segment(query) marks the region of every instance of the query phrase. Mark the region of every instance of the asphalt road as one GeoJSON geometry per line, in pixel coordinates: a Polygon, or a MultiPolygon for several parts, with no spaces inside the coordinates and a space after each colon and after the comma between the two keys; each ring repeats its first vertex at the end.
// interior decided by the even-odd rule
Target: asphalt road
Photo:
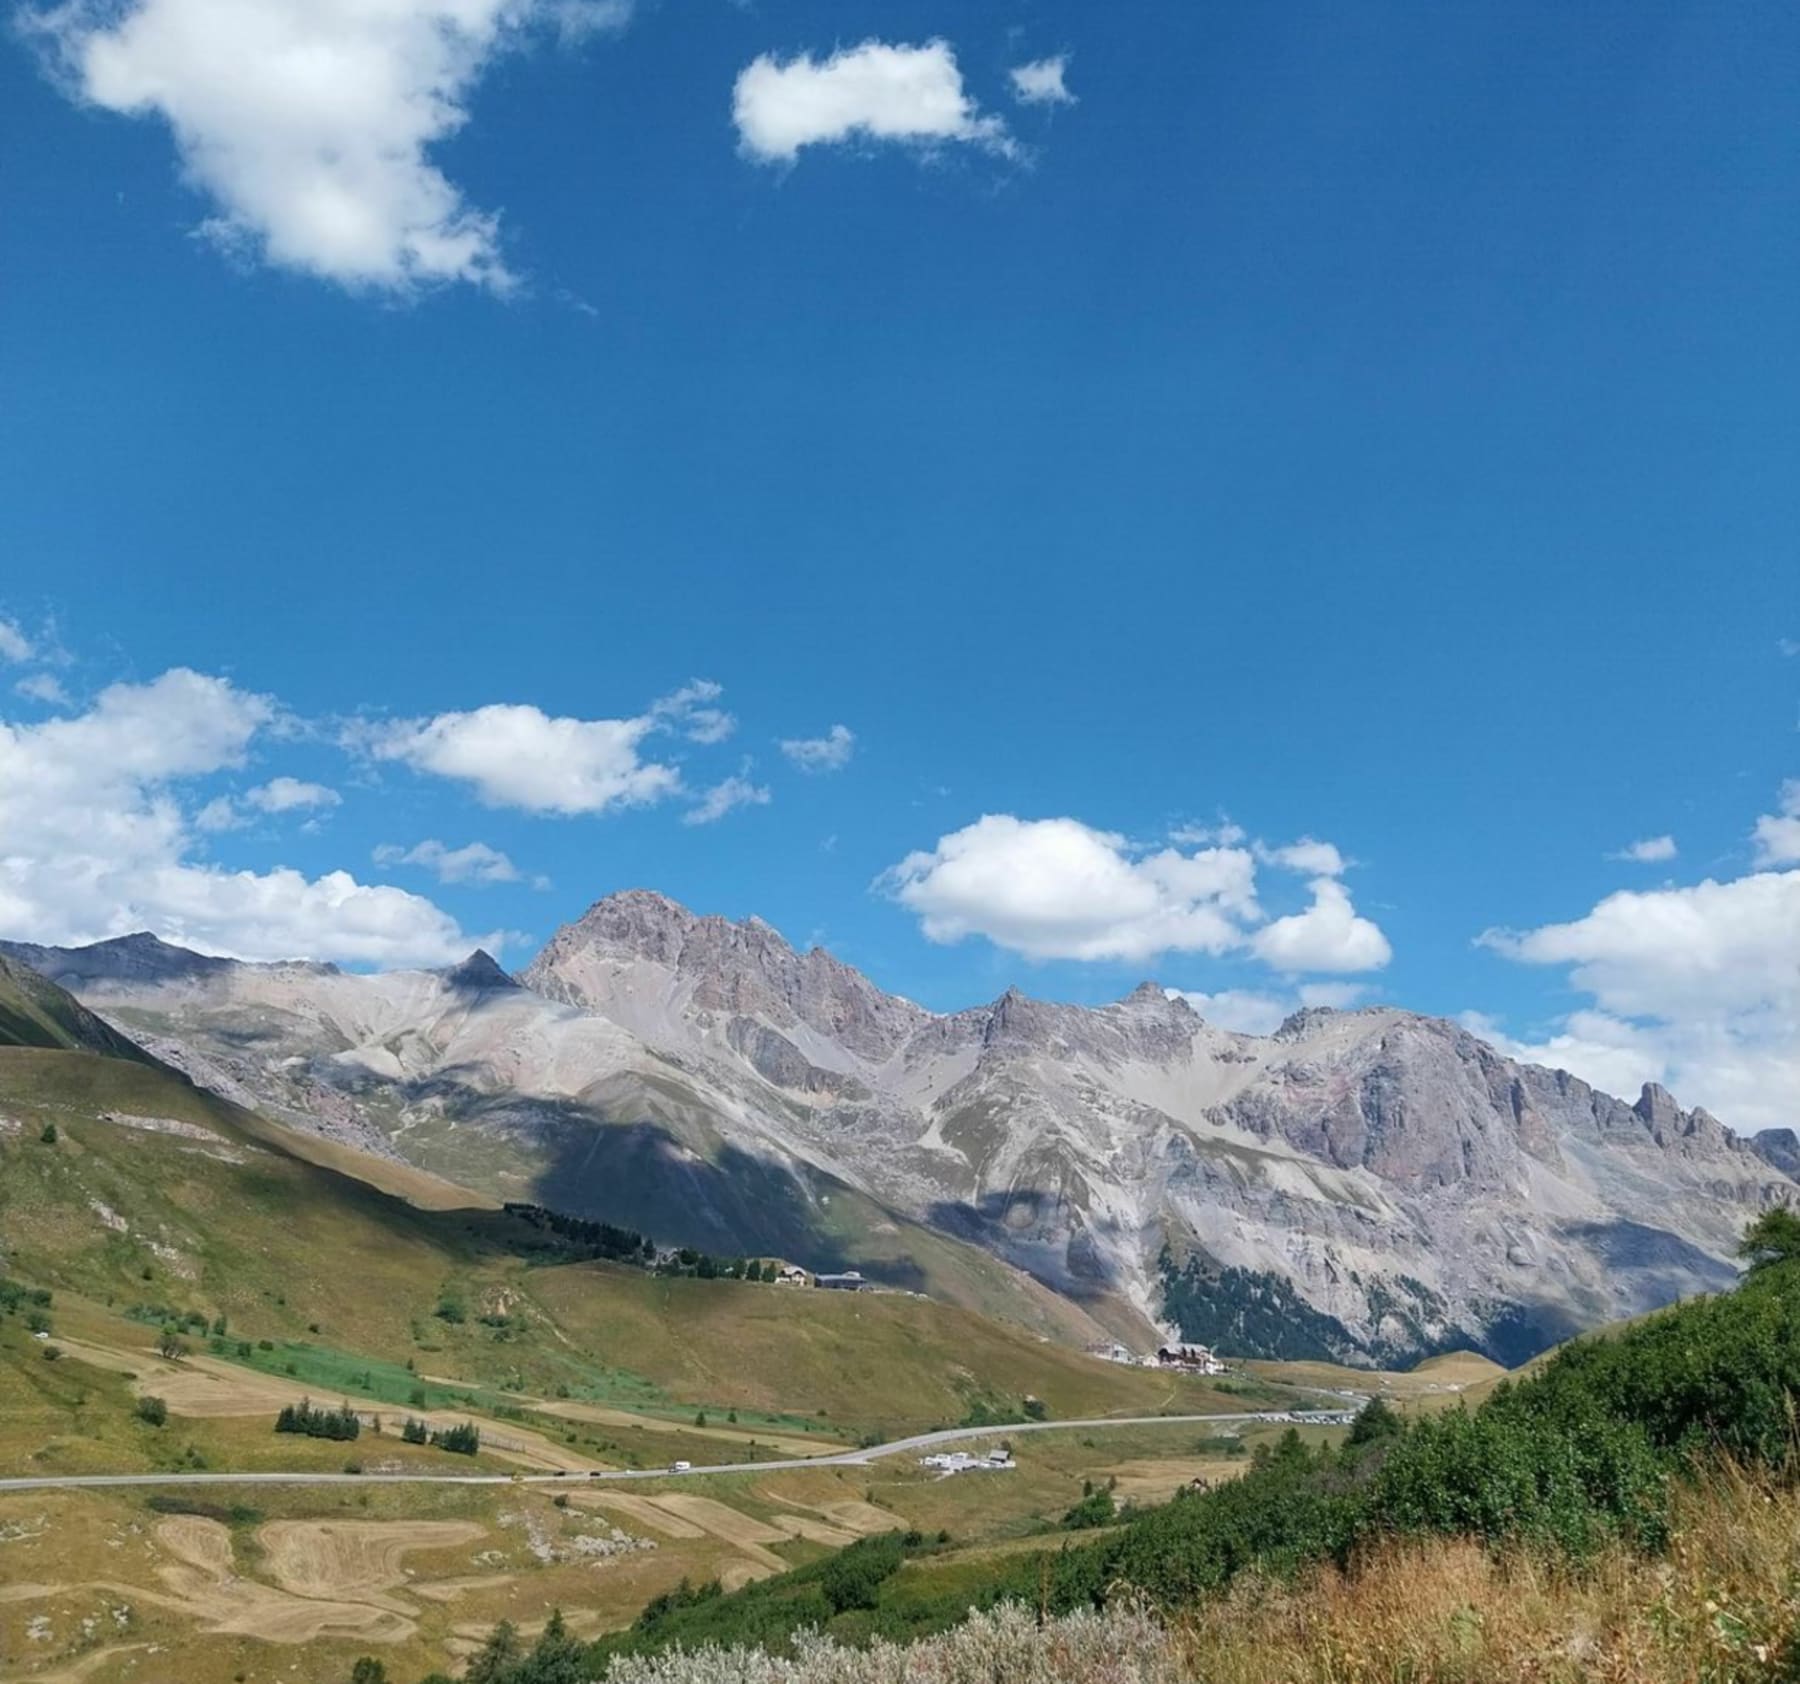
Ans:
{"type": "Polygon", "coordinates": [[[911,1436],[875,1446],[797,1459],[697,1465],[679,1474],[665,1468],[553,1473],[505,1474],[290,1472],[190,1472],[0,1478],[0,1492],[149,1486],[398,1484],[505,1485],[524,1483],[568,1485],[588,1482],[694,1478],[727,1473],[757,1473],[869,1463],[887,1457],[977,1439],[1014,1437],[1025,1433],[1171,1425],[1217,1425],[1268,1422],[1315,1423],[1339,1419],[1339,1412],[1168,1415],[1022,1423],[980,1428],[947,1429],[911,1436]]]}

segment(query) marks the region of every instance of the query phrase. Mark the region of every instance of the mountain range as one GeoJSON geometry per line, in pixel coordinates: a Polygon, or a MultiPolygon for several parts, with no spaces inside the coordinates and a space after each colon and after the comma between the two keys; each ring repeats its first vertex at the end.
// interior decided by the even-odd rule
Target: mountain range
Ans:
{"type": "Polygon", "coordinates": [[[1047,1003],[1010,989],[992,1004],[941,1014],[889,993],[820,948],[798,953],[767,923],[698,916],[659,894],[632,890],[600,900],[513,977],[482,951],[447,971],[358,974],[311,963],[253,964],[201,955],[141,934],[69,949],[0,942],[0,951],[63,986],[106,1022],[223,1097],[357,1148],[410,1163],[480,1191],[625,1223],[672,1242],[840,1268],[1022,1320],[1059,1339],[1203,1338],[1237,1354],[1394,1363],[1465,1346],[1512,1364],[1574,1331],[1730,1282],[1743,1223],[1771,1203],[1800,1201],[1800,1146],[1786,1129],[1747,1139],[1651,1085],[1629,1104],[1564,1073],[1512,1061],[1455,1023],[1386,1007],[1300,1011],[1266,1037],[1216,1028],[1155,983],[1099,1009],[1047,1003]]]}

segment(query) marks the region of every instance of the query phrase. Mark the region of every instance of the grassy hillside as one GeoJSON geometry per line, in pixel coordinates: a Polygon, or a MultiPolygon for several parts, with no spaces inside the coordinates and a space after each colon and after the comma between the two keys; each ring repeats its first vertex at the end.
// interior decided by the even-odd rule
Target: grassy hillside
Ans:
{"type": "Polygon", "coordinates": [[[150,1062],[135,1044],[120,1035],[61,988],[0,953],[0,1046],[86,1050],[133,1061],[150,1062]]]}
{"type": "Polygon", "coordinates": [[[727,1396],[742,1406],[812,1413],[886,1438],[927,1425],[957,1425],[977,1406],[1015,1414],[1028,1396],[1041,1400],[1053,1418],[1242,1410],[1290,1395],[1273,1384],[1220,1383],[1103,1363],[1009,1325],[924,1299],[898,1294],[850,1294],[647,1276],[611,1264],[545,1269],[532,1278],[533,1295],[578,1342],[643,1375],[671,1397],[698,1402],[727,1396]]]}
{"type": "Polygon", "coordinates": [[[806,1289],[656,1278],[624,1268],[547,1267],[546,1235],[492,1208],[444,1209],[446,1185],[291,1132],[213,1097],[162,1066],[70,1051],[0,1046],[0,1224],[11,1274],[154,1324],[166,1316],[225,1323],[225,1356],[329,1390],[357,1379],[357,1395],[400,1400],[427,1377],[599,1411],[586,1422],[619,1437],[607,1411],[632,1410],[674,1420],[738,1410],[747,1425],[804,1414],[814,1430],[858,1434],[957,1422],[975,1405],[1016,1412],[1033,1393],[1058,1415],[1230,1407],[1230,1400],[1189,1383],[1100,1364],[1012,1325],[909,1296],[840,1298],[806,1289]]]}

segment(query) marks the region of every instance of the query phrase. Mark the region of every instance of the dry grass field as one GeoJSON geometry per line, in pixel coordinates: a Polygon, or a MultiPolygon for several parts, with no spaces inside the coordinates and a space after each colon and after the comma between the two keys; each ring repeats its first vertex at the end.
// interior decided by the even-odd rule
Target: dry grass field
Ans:
{"type": "MultiPolygon", "coordinates": [[[[560,1607],[578,1632],[596,1633],[626,1625],[647,1600],[683,1580],[741,1586],[873,1533],[895,1529],[950,1530],[958,1546],[940,1559],[947,1570],[991,1547],[1042,1547],[1044,1530],[1080,1497],[1083,1478],[1098,1474],[1171,1487],[1197,1465],[1195,1429],[1170,1426],[1020,1437],[1015,1472],[943,1479],[909,1461],[616,1486],[229,1488],[168,1492],[0,1493],[0,1682],[75,1678],[85,1684],[162,1684],[158,1665],[178,1653],[184,1684],[305,1678],[335,1684],[359,1653],[378,1653],[401,1680],[466,1657],[502,1617],[531,1632],[560,1607]]],[[[338,1461],[344,1446],[315,1446],[338,1461]]]]}

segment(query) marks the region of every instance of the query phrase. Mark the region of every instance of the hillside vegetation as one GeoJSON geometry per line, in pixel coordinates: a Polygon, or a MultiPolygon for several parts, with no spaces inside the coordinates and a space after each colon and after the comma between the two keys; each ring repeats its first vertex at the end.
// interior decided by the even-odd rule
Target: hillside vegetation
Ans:
{"type": "MultiPolygon", "coordinates": [[[[603,1641],[586,1660],[592,1672],[616,1654],[655,1654],[685,1645],[754,1643],[787,1652],[805,1627],[853,1642],[949,1628],[975,1609],[1016,1601],[1053,1616],[1144,1602],[1172,1621],[1212,1621],[1222,1605],[1272,1607],[1268,1583],[1321,1587],[1367,1582],[1372,1606],[1415,1561],[1441,1576],[1475,1549],[1494,1590],[1529,1569],[1564,1587],[1573,1608],[1609,1573],[1619,1585],[1656,1582],[1628,1564],[1671,1551],[1684,1571],[1696,1536],[1717,1553],[1737,1547],[1709,1518],[1747,1493],[1792,1519],[1797,1508],[1787,1486],[1800,1381],[1800,1223],[1778,1210],[1753,1229],[1755,1271],[1731,1294],[1683,1306],[1562,1350],[1529,1379],[1499,1385],[1479,1408],[1442,1411],[1408,1421],[1374,1404],[1341,1446],[1309,1447],[1295,1432],[1259,1454],[1242,1478],[1138,1516],[1092,1543],[1055,1539],[1048,1554],[996,1557],[928,1596],[919,1592],[927,1539],[871,1540],[836,1560],[725,1597],[704,1586],[649,1608],[631,1633],[603,1641]]],[[[1776,1553],[1789,1590],[1781,1611],[1734,1617],[1732,1631],[1779,1627],[1748,1660],[1790,1671],[1719,1671],[1716,1677],[1792,1677],[1800,1662],[1792,1587],[1800,1559],[1791,1525],[1776,1553]]],[[[1316,1626],[1298,1587],[1283,1601],[1290,1654],[1317,1642],[1316,1626]]],[[[1654,1621],[1648,1610],[1619,1608],[1616,1619],[1654,1621]]],[[[1289,1677],[1256,1670],[1252,1654],[1239,1678],[1289,1677]]],[[[1366,1669],[1353,1676],[1415,1677],[1397,1665],[1391,1674],[1366,1669]]],[[[533,1673],[519,1669],[505,1684],[532,1684],[533,1673]]],[[[1322,1662],[1311,1676],[1339,1678],[1322,1662]]],[[[719,1678],[763,1676],[724,1669],[719,1678]]]]}
{"type": "Polygon", "coordinates": [[[26,967],[0,953],[0,1047],[9,1046],[85,1050],[116,1058],[149,1063],[148,1055],[60,988],[26,967]]]}

